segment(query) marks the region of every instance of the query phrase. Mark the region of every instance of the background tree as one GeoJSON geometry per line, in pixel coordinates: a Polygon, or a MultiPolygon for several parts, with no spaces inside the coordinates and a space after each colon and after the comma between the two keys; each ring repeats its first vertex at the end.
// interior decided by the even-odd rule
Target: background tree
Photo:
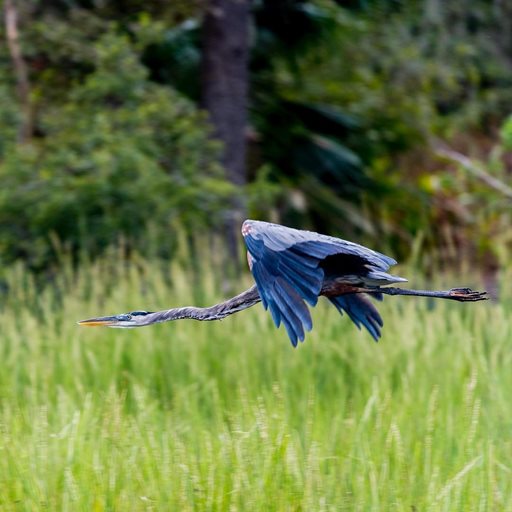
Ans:
{"type": "Polygon", "coordinates": [[[18,25],[18,10],[15,4],[14,0],[4,0],[4,7],[5,31],[7,41],[7,45],[11,57],[16,78],[18,96],[23,115],[18,134],[18,142],[23,143],[31,138],[33,129],[32,111],[30,95],[30,86],[27,68],[25,60],[22,54],[18,25]]]}
{"type": "MultiPolygon", "coordinates": [[[[248,73],[249,49],[250,0],[208,0],[202,27],[202,49],[201,82],[202,104],[208,112],[214,128],[213,135],[223,143],[221,154],[221,162],[226,171],[227,179],[237,187],[243,187],[246,183],[246,141],[249,77],[248,73]]],[[[233,261],[238,262],[239,227],[246,214],[246,209],[241,198],[243,194],[235,194],[225,212],[225,231],[228,249],[233,261]]]]}
{"type": "MultiPolygon", "coordinates": [[[[250,70],[248,176],[250,182],[256,178],[262,169],[270,182],[277,184],[282,192],[274,206],[275,216],[286,222],[330,229],[349,226],[367,230],[368,226],[352,206],[361,200],[361,192],[371,184],[364,174],[362,160],[350,147],[359,123],[355,116],[348,115],[340,106],[305,97],[299,91],[304,78],[300,65],[307,55],[319,56],[318,51],[327,43],[339,27],[333,15],[334,3],[322,7],[303,0],[270,1],[262,0],[253,3],[254,41],[251,50],[250,70]]],[[[201,57],[201,41],[198,24],[187,22],[167,32],[164,40],[148,48],[144,58],[155,80],[172,85],[195,101],[200,101],[200,88],[197,82],[201,57]]],[[[265,204],[254,203],[253,216],[269,214],[265,204]]]]}
{"type": "MultiPolygon", "coordinates": [[[[462,185],[452,163],[438,157],[433,149],[438,141],[469,158],[488,162],[499,143],[498,130],[512,109],[512,69],[509,65],[510,32],[507,28],[507,3],[478,0],[468,9],[458,2],[411,1],[257,0],[243,8],[243,19],[251,18],[251,43],[247,56],[247,23],[238,24],[229,18],[215,19],[205,3],[126,0],[115,2],[17,0],[19,55],[25,64],[30,87],[31,137],[22,149],[18,143],[27,121],[11,47],[0,45],[0,173],[4,186],[0,194],[0,256],[5,263],[24,256],[40,269],[53,264],[56,238],[78,253],[83,246],[94,255],[119,238],[130,240],[131,245],[147,251],[149,235],[166,258],[172,253],[169,231],[180,224],[190,236],[211,233],[233,209],[246,204],[248,215],[324,231],[366,242],[381,237],[395,254],[404,257],[421,232],[425,267],[452,263],[462,252],[478,259],[467,230],[455,228],[469,200],[477,204],[483,183],[467,188],[464,196],[453,192],[462,185]],[[237,109],[218,90],[221,73],[238,79],[237,109]],[[239,142],[234,159],[213,119],[219,113],[236,121],[222,124],[239,142]],[[240,57],[249,57],[248,73],[233,71],[230,66],[240,65],[243,59],[212,59],[216,53],[230,49],[240,57]],[[220,21],[232,26],[224,43],[211,35],[220,21]],[[229,161],[236,161],[236,173],[226,180],[229,161]],[[201,109],[209,102],[210,112],[210,125],[201,109]],[[37,205],[37,215],[20,205],[37,205]],[[241,157],[247,136],[247,158],[241,157]]],[[[502,155],[504,178],[511,169],[507,150],[502,155]]],[[[6,19],[0,36],[7,42],[6,19]]]]}

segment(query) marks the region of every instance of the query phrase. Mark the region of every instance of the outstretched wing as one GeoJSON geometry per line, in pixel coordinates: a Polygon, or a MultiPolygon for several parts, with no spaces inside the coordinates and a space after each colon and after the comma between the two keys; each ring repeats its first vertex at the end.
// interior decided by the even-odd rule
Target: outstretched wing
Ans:
{"type": "Polygon", "coordinates": [[[312,321],[306,302],[312,306],[316,305],[322,287],[324,276],[324,270],[320,264],[325,258],[338,254],[343,254],[358,257],[367,266],[368,270],[376,275],[385,275],[385,271],[396,262],[391,258],[354,243],[312,232],[298,230],[270,223],[248,220],[243,223],[242,231],[249,254],[249,262],[264,308],[269,309],[277,328],[283,323],[293,345],[297,345],[298,340],[304,341],[304,331],[312,329],[312,321]]]}
{"type": "Polygon", "coordinates": [[[362,324],[366,328],[376,342],[381,336],[381,327],[384,325],[382,319],[377,309],[364,294],[352,294],[328,298],[342,315],[344,311],[356,326],[360,329],[362,324]]]}

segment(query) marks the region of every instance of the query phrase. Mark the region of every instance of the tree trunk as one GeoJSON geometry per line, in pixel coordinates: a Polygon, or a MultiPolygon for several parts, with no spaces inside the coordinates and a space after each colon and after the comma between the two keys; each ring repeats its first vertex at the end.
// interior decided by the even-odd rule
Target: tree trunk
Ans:
{"type": "Polygon", "coordinates": [[[30,97],[30,86],[27,68],[25,61],[23,57],[19,40],[18,19],[18,13],[15,5],[14,0],[4,0],[4,11],[5,25],[7,44],[13,65],[17,84],[17,91],[23,114],[22,122],[18,132],[18,141],[22,144],[32,137],[33,130],[32,109],[30,97]]]}
{"type": "MultiPolygon", "coordinates": [[[[202,75],[202,99],[203,105],[209,113],[214,129],[214,136],[224,143],[221,162],[225,169],[228,180],[235,185],[241,187],[246,184],[246,139],[248,88],[249,33],[250,15],[250,0],[208,0],[203,26],[202,75]]],[[[238,251],[239,229],[245,213],[245,205],[239,196],[233,199],[226,209],[225,233],[229,255],[239,268],[240,262],[238,251]]]]}

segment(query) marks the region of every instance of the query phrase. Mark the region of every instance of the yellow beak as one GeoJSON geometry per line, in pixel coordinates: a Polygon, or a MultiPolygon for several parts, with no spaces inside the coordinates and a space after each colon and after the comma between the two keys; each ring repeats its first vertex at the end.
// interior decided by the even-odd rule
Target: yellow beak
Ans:
{"type": "Polygon", "coordinates": [[[94,318],[78,321],[78,325],[83,326],[89,327],[102,326],[108,326],[115,325],[117,321],[116,317],[109,316],[107,317],[102,317],[94,318]]]}

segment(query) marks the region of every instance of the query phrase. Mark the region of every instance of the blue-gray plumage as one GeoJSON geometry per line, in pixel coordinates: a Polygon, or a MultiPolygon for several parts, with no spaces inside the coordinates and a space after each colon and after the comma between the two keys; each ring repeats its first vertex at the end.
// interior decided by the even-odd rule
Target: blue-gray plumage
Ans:
{"type": "MultiPolygon", "coordinates": [[[[312,321],[306,302],[311,306],[315,306],[325,281],[335,281],[341,285],[372,287],[406,281],[406,279],[391,275],[386,272],[397,261],[385,255],[351,242],[314,232],[299,230],[271,223],[248,220],[242,225],[242,232],[248,250],[250,266],[260,294],[264,308],[269,309],[277,328],[283,323],[293,346],[305,338],[305,332],[312,329],[312,321]]],[[[364,326],[376,341],[381,335],[382,320],[376,309],[366,297],[354,294],[328,297],[340,312],[345,312],[358,327],[364,326]]]]}
{"type": "Polygon", "coordinates": [[[388,256],[351,242],[313,232],[299,230],[265,222],[246,220],[241,228],[248,251],[248,260],[256,285],[232,298],[210,307],[180,307],[155,312],[139,311],[117,315],[92,318],[80,321],[79,325],[130,328],[187,318],[205,321],[218,320],[262,302],[264,307],[269,310],[277,327],[284,325],[293,346],[305,339],[305,331],[312,330],[312,321],[308,305],[315,306],[320,295],[326,296],[341,314],[346,313],[358,328],[365,327],[376,342],[381,336],[382,319],[369,297],[382,301],[383,294],[430,297],[454,300],[462,302],[486,300],[486,292],[475,292],[468,288],[456,288],[446,291],[413,290],[390,287],[391,283],[404,282],[408,280],[387,273],[388,269],[397,262],[388,256]]]}

